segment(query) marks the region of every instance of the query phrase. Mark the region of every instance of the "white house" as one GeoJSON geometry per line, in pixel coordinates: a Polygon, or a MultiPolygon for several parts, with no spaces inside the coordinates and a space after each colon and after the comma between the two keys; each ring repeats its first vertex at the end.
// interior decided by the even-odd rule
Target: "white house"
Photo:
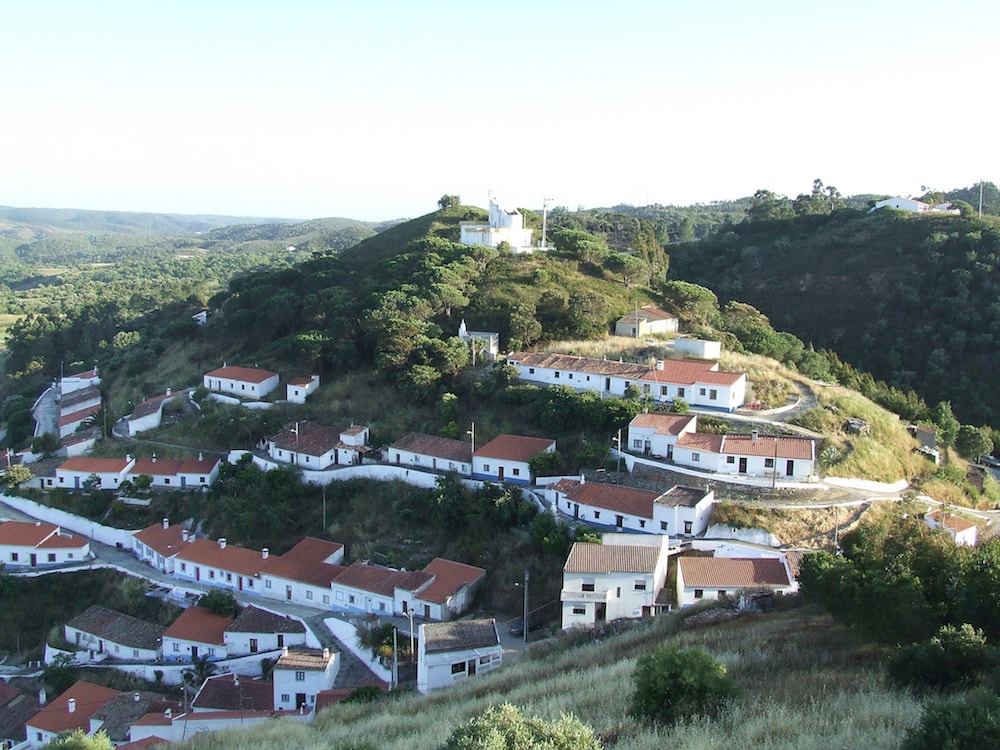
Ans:
{"type": "Polygon", "coordinates": [[[395,592],[398,605],[397,612],[405,614],[411,609],[425,620],[433,620],[446,621],[461,614],[470,606],[473,596],[485,579],[486,571],[478,567],[442,558],[436,558],[420,571],[431,577],[429,581],[416,591],[410,592],[400,588],[395,592]],[[399,597],[408,596],[412,597],[408,601],[399,597]]]}
{"type": "Polygon", "coordinates": [[[302,404],[306,401],[307,397],[316,391],[320,385],[320,377],[317,373],[308,377],[298,377],[290,379],[286,385],[286,400],[290,402],[302,404]]]}
{"type": "Polygon", "coordinates": [[[164,632],[162,638],[162,659],[168,662],[189,662],[200,657],[207,657],[211,660],[225,659],[229,654],[224,634],[235,618],[216,614],[201,606],[192,606],[186,608],[177,619],[164,632]]]}
{"type": "Polygon", "coordinates": [[[208,585],[227,588],[236,592],[263,593],[258,576],[266,550],[259,552],[235,545],[229,545],[224,537],[216,541],[197,539],[192,532],[175,557],[173,573],[175,578],[203,583],[208,585]]]}
{"type": "Polygon", "coordinates": [[[978,528],[976,524],[962,517],[943,509],[926,512],[924,518],[926,525],[932,529],[943,529],[953,540],[956,545],[976,546],[978,539],[978,528]]]}
{"type": "Polygon", "coordinates": [[[420,625],[417,659],[417,690],[424,694],[434,689],[443,688],[502,667],[502,648],[494,619],[424,624],[420,625]]]}
{"type": "Polygon", "coordinates": [[[197,457],[189,457],[182,460],[176,474],[181,488],[204,487],[211,486],[218,477],[222,461],[216,457],[206,457],[200,453],[197,457]]]}
{"type": "Polygon", "coordinates": [[[246,655],[277,650],[287,647],[306,647],[306,629],[302,621],[295,618],[278,614],[252,605],[244,607],[224,632],[223,636],[227,651],[231,655],[246,655]]]}
{"type": "Polygon", "coordinates": [[[472,472],[472,449],[469,442],[435,436],[417,432],[413,432],[406,435],[389,446],[385,453],[385,460],[396,465],[439,471],[454,471],[463,476],[470,476],[472,472]]]}
{"type": "Polygon", "coordinates": [[[331,588],[333,581],[343,572],[344,548],[341,544],[306,536],[283,556],[271,556],[266,548],[261,553],[260,583],[263,595],[269,598],[282,600],[297,604],[328,609],[332,608],[333,594],[331,588]]]}
{"type": "Polygon", "coordinates": [[[267,439],[266,447],[269,457],[276,461],[288,463],[312,470],[323,470],[336,465],[359,465],[365,453],[369,434],[368,427],[355,425],[345,428],[335,428],[304,420],[287,425],[279,432],[267,439]]]}
{"type": "Polygon", "coordinates": [[[176,555],[180,552],[182,546],[188,542],[188,530],[179,525],[171,525],[165,517],[160,524],[154,524],[133,534],[133,552],[136,557],[164,573],[173,573],[176,555]]]}
{"type": "Polygon", "coordinates": [[[91,659],[101,654],[115,660],[128,660],[155,661],[160,655],[161,640],[166,628],[95,604],[69,621],[64,627],[65,640],[79,649],[90,650],[91,659]]]}
{"type": "Polygon", "coordinates": [[[897,196],[876,202],[870,212],[886,207],[904,211],[915,212],[919,213],[924,212],[929,212],[944,213],[956,215],[961,214],[960,210],[951,208],[951,203],[947,202],[935,205],[932,205],[922,201],[907,197],[897,196]]]}
{"type": "Polygon", "coordinates": [[[77,682],[42,708],[36,715],[25,724],[27,738],[26,746],[33,749],[46,745],[62,733],[80,730],[87,734],[91,734],[91,720],[110,700],[119,695],[118,691],[81,680],[77,682]]]}
{"type": "Polygon", "coordinates": [[[518,369],[519,377],[525,380],[548,385],[567,385],[577,390],[592,390],[604,396],[623,396],[630,386],[658,402],[669,402],[680,398],[694,407],[724,411],[733,411],[745,402],[747,379],[745,373],[721,371],[716,361],[697,359],[671,359],[658,361],[655,366],[634,363],[618,362],[542,352],[526,353],[510,354],[507,361],[518,369]]]}
{"type": "Polygon", "coordinates": [[[201,454],[196,458],[192,457],[185,459],[164,459],[155,457],[138,459],[128,473],[128,479],[134,482],[138,476],[150,476],[153,487],[177,489],[188,489],[194,487],[207,487],[212,485],[218,476],[221,462],[217,457],[206,458],[201,454]]]}
{"type": "Polygon", "coordinates": [[[646,305],[619,318],[615,324],[615,335],[639,338],[651,335],[668,333],[678,331],[679,321],[677,317],[653,305],[646,305]]]}
{"type": "Polygon", "coordinates": [[[483,360],[494,361],[499,353],[499,332],[469,331],[466,326],[465,320],[463,318],[458,331],[458,337],[472,345],[473,364],[483,360]]]}
{"type": "Polygon", "coordinates": [[[312,712],[315,706],[317,694],[332,687],[339,669],[340,662],[336,654],[326,649],[320,651],[287,649],[275,664],[272,675],[274,690],[274,708],[278,710],[303,709],[308,713],[312,712]]]}
{"type": "Polygon", "coordinates": [[[65,395],[90,386],[98,386],[101,381],[97,367],[93,369],[72,375],[63,377],[59,380],[59,389],[61,394],[65,395]]]}
{"type": "Polygon", "coordinates": [[[683,354],[702,359],[718,359],[721,355],[721,342],[694,338],[685,336],[674,339],[674,349],[677,354],[683,354]]]}
{"type": "Polygon", "coordinates": [[[616,619],[649,616],[666,607],[666,602],[660,598],[666,581],[669,556],[668,537],[645,537],[641,535],[620,535],[622,539],[614,539],[617,535],[605,535],[603,544],[575,542],[563,570],[563,585],[560,597],[562,604],[562,628],[585,627],[616,619]]]}
{"type": "Polygon", "coordinates": [[[168,388],[165,394],[145,400],[134,407],[131,414],[126,418],[129,436],[134,436],[138,433],[158,428],[161,424],[165,405],[178,398],[188,393],[187,389],[175,392],[168,388]]]}
{"type": "Polygon", "coordinates": [[[84,561],[90,556],[89,540],[83,537],[66,534],[58,526],[39,521],[33,522],[6,521],[0,523],[0,561],[10,570],[61,565],[84,561]]]}
{"type": "Polygon", "coordinates": [[[675,445],[673,459],[678,464],[705,471],[738,476],[777,478],[794,481],[809,481],[815,473],[816,455],[816,441],[805,437],[764,436],[754,431],[749,435],[688,433],[679,437],[675,445]]]}
{"type": "Polygon", "coordinates": [[[554,452],[557,444],[553,439],[528,437],[515,435],[501,434],[475,451],[472,457],[472,475],[475,479],[506,482],[527,485],[532,481],[530,462],[537,455],[548,452],[554,452]]]}
{"type": "Polygon", "coordinates": [[[672,459],[674,446],[681,435],[696,432],[697,426],[697,416],[692,414],[672,414],[657,412],[645,412],[637,415],[629,424],[627,442],[628,449],[635,453],[668,459],[672,459]]]}
{"type": "Polygon", "coordinates": [[[93,407],[100,407],[102,400],[102,395],[100,389],[95,385],[87,385],[70,392],[62,394],[59,401],[60,414],[70,414],[85,409],[93,407]]]}
{"type": "Polygon", "coordinates": [[[69,459],[56,468],[56,486],[61,488],[79,490],[93,477],[97,480],[98,489],[117,489],[121,482],[125,480],[128,472],[136,462],[130,455],[123,458],[94,458],[83,456],[78,456],[69,459]]]}
{"type": "Polygon", "coordinates": [[[484,245],[495,249],[503,242],[508,243],[513,252],[532,252],[532,229],[524,227],[524,217],[518,210],[502,208],[491,194],[489,198],[489,219],[488,223],[465,221],[460,222],[460,242],[464,245],[484,245]]]}
{"type": "Polygon", "coordinates": [[[333,607],[351,612],[381,615],[405,614],[404,601],[408,606],[415,596],[415,592],[429,583],[434,576],[420,571],[404,571],[360,561],[356,561],[344,569],[332,582],[333,607]]]}
{"type": "Polygon", "coordinates": [[[203,386],[212,392],[228,394],[239,397],[257,400],[267,395],[277,387],[279,382],[279,374],[262,369],[232,366],[224,366],[204,374],[203,386]]]}
{"type": "Polygon", "coordinates": [[[713,600],[723,597],[736,597],[741,591],[766,589],[781,593],[793,593],[796,589],[785,558],[769,558],[685,557],[678,557],[676,584],[676,600],[679,606],[686,607],[704,600],[713,600]]]}
{"type": "Polygon", "coordinates": [[[100,410],[100,405],[84,407],[72,412],[61,413],[57,420],[58,434],[60,438],[66,437],[76,432],[78,428],[89,420],[100,410]]]}

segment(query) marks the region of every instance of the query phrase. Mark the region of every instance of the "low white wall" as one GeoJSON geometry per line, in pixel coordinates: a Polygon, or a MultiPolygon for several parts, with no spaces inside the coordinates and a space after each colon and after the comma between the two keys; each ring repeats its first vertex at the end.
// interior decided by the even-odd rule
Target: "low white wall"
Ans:
{"type": "Polygon", "coordinates": [[[627,470],[631,473],[636,464],[646,465],[684,475],[719,483],[770,488],[774,484],[777,488],[786,489],[802,489],[815,490],[829,489],[820,482],[792,482],[779,479],[775,484],[771,478],[755,477],[743,477],[712,472],[701,471],[673,463],[668,463],[634,455],[626,452],[617,453],[616,449],[610,448],[612,459],[619,455],[623,458],[627,470]]]}
{"type": "Polygon", "coordinates": [[[206,395],[207,398],[217,402],[229,405],[240,405],[241,401],[237,397],[226,396],[222,394],[213,392],[206,395]]]}
{"type": "Polygon", "coordinates": [[[378,659],[372,657],[371,650],[361,645],[357,633],[357,628],[354,622],[335,618],[328,618],[323,621],[328,629],[340,642],[344,646],[356,656],[379,678],[388,683],[392,682],[392,670],[384,667],[378,659]]]}
{"type": "Polygon", "coordinates": [[[865,491],[894,493],[904,491],[910,487],[906,480],[900,480],[891,484],[852,478],[826,477],[823,482],[833,486],[865,491]]]}
{"type": "Polygon", "coordinates": [[[49,507],[25,498],[2,494],[0,498],[1,502],[31,517],[56,525],[70,532],[107,545],[121,544],[127,549],[131,549],[133,535],[137,531],[112,528],[62,510],[49,507]]]}

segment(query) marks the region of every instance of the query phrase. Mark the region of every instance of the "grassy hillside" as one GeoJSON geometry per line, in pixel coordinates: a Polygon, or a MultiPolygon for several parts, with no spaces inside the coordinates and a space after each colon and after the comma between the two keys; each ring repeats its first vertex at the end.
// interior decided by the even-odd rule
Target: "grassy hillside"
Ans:
{"type": "Polygon", "coordinates": [[[235,731],[195,737],[185,746],[197,749],[221,748],[266,750],[294,746],[304,750],[359,747],[389,750],[438,747],[455,728],[493,704],[512,702],[528,714],[552,720],[569,711],[593,727],[607,749],[646,750],[730,747],[808,750],[835,747],[898,748],[903,732],[918,721],[920,705],[913,697],[889,688],[883,679],[881,651],[862,642],[817,611],[804,606],[784,613],[748,617],[721,625],[682,630],[678,616],[661,617],[624,634],[597,641],[584,632],[560,638],[496,672],[428,697],[409,695],[365,705],[336,706],[321,713],[310,726],[280,721],[246,732],[235,731]],[[715,720],[698,719],[671,729],[655,729],[627,716],[635,658],[666,642],[702,647],[723,663],[742,689],[742,695],[715,720]]]}
{"type": "Polygon", "coordinates": [[[293,223],[293,219],[239,217],[207,215],[162,214],[158,213],[47,208],[24,208],[0,206],[0,229],[6,224],[34,226],[68,231],[110,233],[134,233],[172,235],[194,232],[205,232],[216,228],[235,224],[262,223],[293,223]]]}
{"type": "Polygon", "coordinates": [[[1000,396],[991,385],[1000,375],[1000,350],[996,345],[1000,329],[1000,221],[944,215],[920,215],[884,209],[871,214],[842,210],[830,216],[808,216],[790,220],[739,224],[707,241],[671,247],[671,276],[704,285],[719,294],[720,302],[738,300],[749,303],[767,315],[776,329],[788,331],[809,343],[836,351],[842,359],[903,390],[915,389],[930,403],[949,399],[963,423],[1000,425],[1000,396]]]}

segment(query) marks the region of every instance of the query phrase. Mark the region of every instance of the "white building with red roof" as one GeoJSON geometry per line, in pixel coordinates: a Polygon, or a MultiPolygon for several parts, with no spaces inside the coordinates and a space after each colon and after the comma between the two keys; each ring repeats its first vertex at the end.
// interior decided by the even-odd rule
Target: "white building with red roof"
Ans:
{"type": "Polygon", "coordinates": [[[615,324],[615,334],[621,336],[628,336],[638,338],[656,334],[675,332],[679,330],[679,321],[677,317],[653,305],[647,305],[628,313],[617,320],[615,324]]]}
{"type": "Polygon", "coordinates": [[[331,584],[333,599],[332,603],[335,608],[353,612],[380,615],[404,614],[403,604],[412,602],[416,592],[432,580],[434,576],[420,571],[404,571],[356,560],[342,571],[331,584]]]}
{"type": "Polygon", "coordinates": [[[530,484],[532,480],[530,461],[538,454],[555,451],[556,443],[554,439],[501,434],[475,451],[472,456],[472,478],[482,480],[508,482],[524,485],[530,484]]]}
{"type": "Polygon", "coordinates": [[[224,639],[228,653],[232,656],[253,654],[278,650],[287,647],[306,647],[306,628],[301,620],[280,614],[249,604],[243,608],[224,632],[224,639]]]}
{"type": "Polygon", "coordinates": [[[306,537],[281,556],[271,556],[267,549],[262,550],[260,576],[261,589],[264,596],[297,604],[328,609],[332,606],[331,583],[343,572],[344,548],[342,544],[306,537]]]}
{"type": "Polygon", "coordinates": [[[34,522],[7,521],[0,523],[0,561],[9,569],[35,568],[81,562],[89,558],[90,554],[89,540],[83,537],[66,534],[59,526],[38,521],[34,522]]]}
{"type": "Polygon", "coordinates": [[[234,545],[229,545],[224,537],[215,541],[195,538],[194,534],[189,534],[187,543],[183,545],[175,557],[173,576],[179,579],[198,582],[239,592],[263,593],[258,575],[261,569],[264,553],[234,545]]]}
{"type": "Polygon", "coordinates": [[[807,481],[814,477],[816,466],[816,441],[810,438],[781,436],[764,436],[755,431],[750,434],[728,434],[724,435],[693,433],[687,433],[679,437],[675,445],[673,459],[677,464],[708,472],[738,476],[761,477],[794,481],[807,481]]]}
{"type": "Polygon", "coordinates": [[[232,395],[241,398],[259,400],[274,390],[279,385],[279,374],[271,371],[255,368],[232,366],[224,366],[204,374],[203,386],[212,392],[232,395]]]}
{"type": "Polygon", "coordinates": [[[58,436],[62,438],[72,434],[82,425],[101,409],[99,404],[97,405],[85,407],[71,412],[61,413],[57,420],[58,430],[58,436]]]}
{"type": "Polygon", "coordinates": [[[436,436],[418,432],[411,432],[390,445],[385,452],[385,460],[396,465],[435,471],[454,471],[463,476],[472,476],[472,448],[469,442],[436,436]]]}
{"type": "Polygon", "coordinates": [[[162,658],[168,662],[188,662],[200,657],[207,657],[211,660],[225,659],[228,655],[228,649],[225,638],[225,631],[233,623],[234,617],[216,614],[201,606],[192,606],[185,609],[177,619],[167,628],[162,637],[162,658]]]}
{"type": "Polygon", "coordinates": [[[90,736],[93,732],[91,721],[109,701],[119,695],[118,691],[81,680],[77,682],[45,706],[25,725],[28,748],[39,748],[52,741],[61,733],[79,730],[90,736]]]}
{"type": "Polygon", "coordinates": [[[67,376],[61,377],[59,385],[60,392],[63,396],[92,386],[98,386],[101,381],[97,368],[67,376]]]}
{"type": "Polygon", "coordinates": [[[676,414],[660,412],[647,412],[636,415],[631,421],[628,428],[627,445],[629,450],[635,453],[672,460],[674,446],[681,435],[696,432],[697,426],[697,417],[693,414],[676,414]]]}
{"type": "MultiPolygon", "coordinates": [[[[441,558],[436,558],[420,571],[431,576],[431,580],[412,594],[412,599],[399,599],[397,613],[406,614],[412,608],[416,614],[427,620],[445,621],[460,615],[468,609],[474,595],[485,579],[486,571],[478,567],[441,558]]],[[[397,592],[397,597],[402,595],[406,592],[397,592]]]]}
{"type": "Polygon", "coordinates": [[[750,590],[768,590],[780,593],[794,593],[797,589],[785,558],[763,557],[742,558],[728,557],[682,557],[678,558],[676,582],[676,603],[683,608],[705,600],[714,600],[724,597],[735,598],[742,592],[750,590]]]}
{"type": "Polygon", "coordinates": [[[137,558],[165,573],[173,573],[176,556],[188,539],[188,530],[180,525],[170,525],[168,519],[164,518],[161,523],[152,525],[133,534],[133,552],[137,558]]]}
{"type": "Polygon", "coordinates": [[[308,470],[319,471],[338,465],[359,465],[365,453],[369,435],[369,427],[357,425],[347,427],[332,427],[309,421],[303,420],[285,425],[281,431],[266,439],[266,449],[269,457],[273,460],[298,466],[308,470]]]}
{"type": "Polygon", "coordinates": [[[603,544],[575,542],[563,568],[563,585],[560,597],[562,604],[562,628],[587,627],[616,619],[650,616],[667,607],[667,603],[662,596],[666,580],[670,552],[667,537],[654,537],[626,534],[605,535],[603,544]]]}
{"type": "Polygon", "coordinates": [[[925,513],[924,520],[927,526],[932,529],[941,529],[950,536],[956,545],[976,546],[978,539],[978,528],[976,524],[943,508],[925,513]]]}
{"type": "Polygon", "coordinates": [[[320,387],[320,376],[315,374],[307,377],[296,377],[289,380],[286,385],[286,400],[293,403],[304,404],[308,396],[315,392],[320,387]]]}
{"type": "Polygon", "coordinates": [[[95,478],[99,489],[115,490],[126,478],[129,471],[135,464],[135,460],[130,455],[123,458],[95,458],[84,456],[76,456],[67,460],[63,464],[56,468],[56,487],[80,491],[91,478],[95,478]]]}
{"type": "Polygon", "coordinates": [[[205,457],[202,453],[197,457],[191,457],[183,459],[169,459],[159,458],[154,455],[150,457],[137,459],[128,473],[128,479],[134,482],[138,476],[149,476],[152,480],[151,486],[160,488],[179,489],[201,488],[211,486],[217,478],[222,461],[216,457],[205,457]]]}
{"type": "Polygon", "coordinates": [[[707,530],[714,499],[714,491],[692,487],[675,486],[662,493],[597,482],[586,482],[581,476],[581,480],[562,479],[546,490],[558,512],[565,516],[595,525],[610,527],[623,531],[680,536],[698,536],[707,530]]]}
{"type": "Polygon", "coordinates": [[[631,385],[641,393],[661,403],[681,399],[694,407],[732,412],[745,402],[747,383],[746,373],[720,371],[717,361],[697,359],[675,359],[661,360],[653,367],[644,364],[620,362],[541,352],[510,354],[507,361],[517,368],[522,379],[549,385],[567,385],[577,390],[592,390],[604,395],[623,396],[631,385]]]}
{"type": "Polygon", "coordinates": [[[170,402],[187,394],[189,390],[185,389],[175,392],[168,388],[165,394],[148,399],[135,406],[131,414],[126,419],[129,435],[134,436],[139,433],[157,428],[161,425],[164,407],[170,402]]]}
{"type": "Polygon", "coordinates": [[[312,713],[315,707],[317,695],[323,691],[331,689],[340,667],[340,661],[337,654],[324,648],[320,651],[303,649],[297,650],[286,649],[284,654],[275,663],[272,673],[274,696],[274,707],[278,710],[302,710],[306,713],[312,713]]]}

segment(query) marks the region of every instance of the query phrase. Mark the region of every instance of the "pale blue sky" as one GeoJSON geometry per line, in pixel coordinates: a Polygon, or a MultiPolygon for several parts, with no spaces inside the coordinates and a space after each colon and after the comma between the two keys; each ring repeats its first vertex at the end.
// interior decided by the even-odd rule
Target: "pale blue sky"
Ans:
{"type": "Polygon", "coordinates": [[[995,82],[1000,63],[1000,2],[974,0],[954,6],[924,0],[756,2],[428,1],[258,1],[0,0],[0,145],[0,204],[287,217],[345,216],[371,220],[416,216],[433,210],[442,193],[458,193],[465,202],[485,206],[491,187],[504,203],[537,208],[547,196],[557,205],[684,204],[745,196],[762,187],[794,196],[818,177],[846,193],[918,193],[924,184],[943,190],[1000,178],[995,82]]]}

